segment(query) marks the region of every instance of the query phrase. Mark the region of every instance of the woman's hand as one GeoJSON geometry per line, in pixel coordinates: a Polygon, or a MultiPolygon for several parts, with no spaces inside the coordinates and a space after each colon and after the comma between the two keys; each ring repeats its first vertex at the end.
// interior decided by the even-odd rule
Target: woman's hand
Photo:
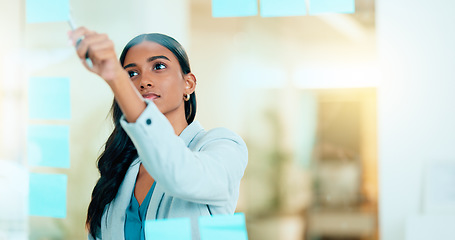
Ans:
{"type": "Polygon", "coordinates": [[[128,74],[123,68],[117,58],[112,40],[110,40],[106,34],[100,34],[83,27],[79,27],[69,34],[70,39],[76,48],[76,51],[84,66],[90,71],[98,75],[106,81],[111,88],[114,94],[114,96],[128,122],[135,122],[146,107],[146,105],[142,97],[131,81],[128,74]],[[92,62],[92,66],[87,65],[86,58],[87,54],[92,62]],[[78,41],[79,39],[82,39],[79,44],[78,41]]]}
{"type": "Polygon", "coordinates": [[[70,40],[76,48],[77,55],[81,60],[84,66],[90,71],[98,75],[106,81],[110,85],[120,78],[128,76],[125,70],[123,69],[118,60],[114,49],[114,45],[111,39],[105,34],[100,34],[94,31],[92,31],[84,27],[80,27],[69,33],[70,40]],[[88,66],[86,59],[87,55],[92,62],[92,66],[88,66]],[[83,39],[78,42],[79,39],[83,39]]]}

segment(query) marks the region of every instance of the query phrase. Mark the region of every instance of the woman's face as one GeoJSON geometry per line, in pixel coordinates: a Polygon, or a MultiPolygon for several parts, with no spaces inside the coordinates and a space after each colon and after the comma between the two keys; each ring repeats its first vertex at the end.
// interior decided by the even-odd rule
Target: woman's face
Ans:
{"type": "Polygon", "coordinates": [[[181,111],[184,113],[183,97],[187,94],[191,94],[194,90],[195,80],[192,74],[183,75],[178,59],[174,55],[169,49],[157,43],[149,41],[145,41],[130,48],[126,54],[123,67],[128,73],[133,84],[144,98],[152,100],[161,112],[165,115],[181,111]]]}

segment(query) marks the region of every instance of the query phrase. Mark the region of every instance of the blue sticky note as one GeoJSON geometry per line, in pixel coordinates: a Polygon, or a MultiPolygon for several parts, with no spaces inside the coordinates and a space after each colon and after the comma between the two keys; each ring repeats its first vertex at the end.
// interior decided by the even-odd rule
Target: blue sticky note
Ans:
{"type": "Polygon", "coordinates": [[[70,9],[69,0],[26,0],[26,18],[28,23],[51,22],[67,21],[69,18],[70,9]]]}
{"type": "Polygon", "coordinates": [[[257,0],[212,0],[212,17],[239,17],[252,16],[256,16],[258,12],[257,0]]]}
{"type": "Polygon", "coordinates": [[[311,15],[315,15],[327,13],[342,13],[347,14],[354,13],[355,11],[355,0],[310,0],[309,13],[311,15]]]}
{"type": "Polygon", "coordinates": [[[262,17],[273,17],[294,16],[302,16],[306,15],[306,7],[305,0],[260,0],[260,11],[262,17]]]}
{"type": "Polygon", "coordinates": [[[148,239],[173,240],[175,239],[184,240],[191,240],[191,223],[189,218],[175,218],[172,219],[147,220],[145,224],[145,238],[148,239]]]}
{"type": "Polygon", "coordinates": [[[59,125],[31,125],[28,127],[27,142],[27,148],[28,164],[31,166],[42,166],[46,167],[69,168],[70,166],[69,139],[69,126],[59,125]]]}
{"type": "Polygon", "coordinates": [[[70,90],[70,82],[69,78],[61,77],[33,77],[29,79],[28,90],[29,115],[30,119],[43,119],[47,120],[51,119],[60,120],[69,120],[71,117],[70,90]]]}
{"type": "Polygon", "coordinates": [[[33,216],[38,216],[58,218],[66,218],[67,182],[67,176],[63,174],[49,174],[31,173],[29,181],[29,214],[33,216]]]}
{"type": "Polygon", "coordinates": [[[202,216],[199,219],[199,227],[201,238],[201,240],[211,240],[215,239],[220,240],[247,240],[248,238],[245,222],[245,217],[243,213],[237,213],[233,215],[224,215],[202,216]]]}

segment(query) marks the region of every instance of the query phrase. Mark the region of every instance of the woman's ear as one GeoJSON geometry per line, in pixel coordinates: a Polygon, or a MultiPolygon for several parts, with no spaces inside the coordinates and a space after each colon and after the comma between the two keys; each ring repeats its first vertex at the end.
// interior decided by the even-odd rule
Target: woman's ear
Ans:
{"type": "Polygon", "coordinates": [[[191,94],[195,91],[196,85],[196,80],[197,82],[195,75],[191,73],[187,73],[189,74],[186,74],[184,78],[185,78],[185,94],[191,94]]]}

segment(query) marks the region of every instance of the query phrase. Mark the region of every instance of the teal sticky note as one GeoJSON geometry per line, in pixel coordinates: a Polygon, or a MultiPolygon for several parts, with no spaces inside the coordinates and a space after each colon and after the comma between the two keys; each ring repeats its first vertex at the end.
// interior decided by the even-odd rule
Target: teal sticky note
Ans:
{"type": "Polygon", "coordinates": [[[245,221],[245,217],[243,213],[237,213],[233,215],[221,215],[205,216],[201,216],[198,221],[199,225],[201,240],[247,240],[248,238],[245,221]]]}
{"type": "Polygon", "coordinates": [[[33,216],[38,216],[58,218],[66,218],[67,182],[67,176],[63,174],[49,174],[31,173],[29,181],[29,214],[33,216]]]}
{"type": "Polygon", "coordinates": [[[31,166],[38,166],[62,168],[70,168],[69,136],[69,126],[61,125],[31,125],[28,127],[27,140],[27,150],[28,164],[31,166]]]}
{"type": "Polygon", "coordinates": [[[26,0],[26,19],[28,23],[52,22],[67,21],[69,20],[69,16],[70,10],[69,0],[26,0]]]}
{"type": "Polygon", "coordinates": [[[305,0],[260,0],[260,11],[262,17],[273,17],[294,16],[302,16],[306,15],[306,7],[305,0]]]}
{"type": "Polygon", "coordinates": [[[315,15],[327,13],[339,13],[350,14],[355,12],[355,0],[310,0],[309,13],[311,15],[315,15]]]}
{"type": "Polygon", "coordinates": [[[30,119],[57,120],[69,120],[71,117],[70,90],[70,82],[69,78],[61,77],[33,77],[29,79],[28,90],[29,115],[30,119]]]}
{"type": "Polygon", "coordinates": [[[212,0],[212,17],[239,17],[252,16],[256,16],[258,12],[257,0],[212,0]]]}
{"type": "Polygon", "coordinates": [[[146,220],[145,225],[145,238],[148,239],[173,240],[175,239],[184,240],[191,240],[191,223],[189,218],[175,218],[173,219],[146,220]]]}

